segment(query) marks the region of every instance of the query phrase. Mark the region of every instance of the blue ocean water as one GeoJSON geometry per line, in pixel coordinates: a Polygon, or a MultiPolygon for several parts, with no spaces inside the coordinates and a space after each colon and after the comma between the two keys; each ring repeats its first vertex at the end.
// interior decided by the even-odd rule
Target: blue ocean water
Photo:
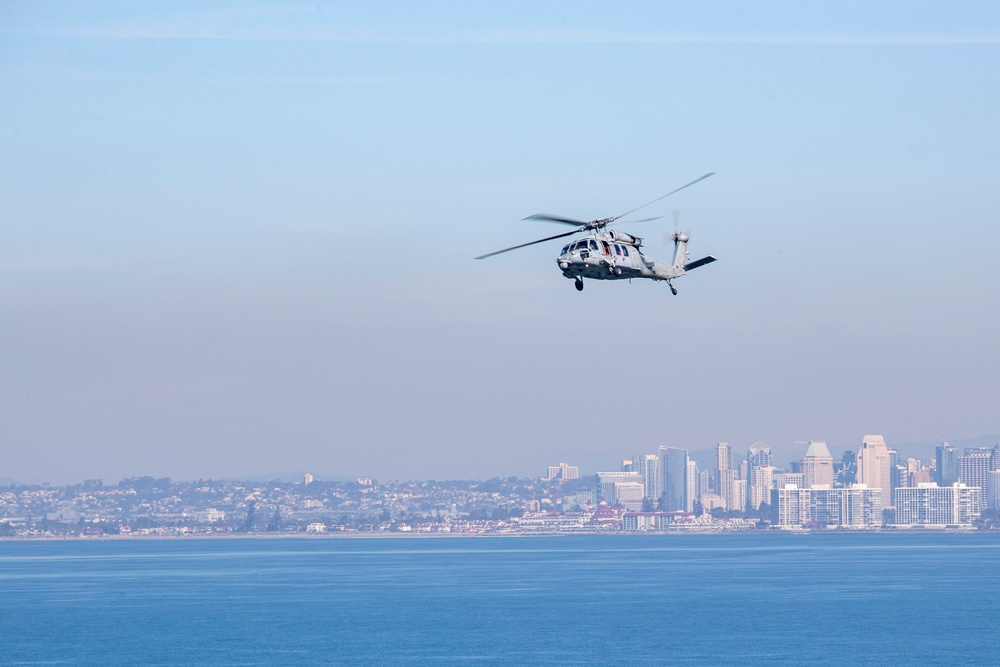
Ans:
{"type": "Polygon", "coordinates": [[[774,664],[943,665],[1000,663],[1000,534],[844,534],[799,535],[612,535],[505,538],[342,538],[214,539],[0,542],[0,665],[723,665],[774,664]]]}

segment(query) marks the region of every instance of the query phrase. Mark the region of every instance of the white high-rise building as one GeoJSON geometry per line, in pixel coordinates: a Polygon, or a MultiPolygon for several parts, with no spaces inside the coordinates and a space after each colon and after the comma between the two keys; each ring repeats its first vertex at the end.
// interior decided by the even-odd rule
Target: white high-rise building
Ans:
{"type": "Polygon", "coordinates": [[[772,491],[772,520],[775,526],[800,526],[813,524],[820,527],[833,526],[864,528],[876,527],[882,525],[882,490],[870,489],[863,485],[857,484],[847,488],[817,488],[805,489],[790,485],[772,491]]]}
{"type": "Polygon", "coordinates": [[[750,511],[755,511],[759,509],[762,504],[771,502],[771,491],[775,468],[770,465],[759,465],[751,468],[747,482],[748,503],[747,508],[750,511]]]}
{"type": "Polygon", "coordinates": [[[923,483],[915,487],[900,487],[896,489],[895,525],[917,525],[926,526],[969,525],[980,515],[982,490],[977,487],[970,487],[958,482],[950,486],[940,487],[935,483],[923,483]]]}
{"type": "Polygon", "coordinates": [[[884,502],[890,502],[891,486],[891,473],[890,456],[882,435],[866,435],[857,454],[857,482],[868,487],[881,490],[884,502]]]}
{"type": "Polygon", "coordinates": [[[821,487],[833,487],[833,459],[825,442],[819,441],[811,441],[802,462],[802,471],[806,488],[821,487]]]}
{"type": "Polygon", "coordinates": [[[628,511],[638,512],[642,510],[645,493],[645,487],[641,482],[631,481],[620,481],[613,483],[613,492],[614,502],[609,502],[609,504],[623,507],[628,511]]]}
{"type": "Polygon", "coordinates": [[[548,480],[560,479],[564,480],[577,479],[579,478],[579,470],[577,466],[571,466],[562,462],[557,466],[548,466],[548,480]]]}

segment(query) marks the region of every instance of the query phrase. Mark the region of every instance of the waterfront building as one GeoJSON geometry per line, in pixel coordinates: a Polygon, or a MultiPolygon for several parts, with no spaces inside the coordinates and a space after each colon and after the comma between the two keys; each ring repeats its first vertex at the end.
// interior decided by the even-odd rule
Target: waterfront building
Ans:
{"type": "Polygon", "coordinates": [[[866,485],[856,484],[848,488],[801,488],[791,485],[772,491],[772,523],[781,527],[798,527],[802,526],[868,528],[882,526],[882,490],[870,489],[866,485]]]}
{"type": "Polygon", "coordinates": [[[895,524],[901,526],[930,526],[969,525],[979,517],[982,500],[982,489],[958,482],[950,486],[941,487],[934,483],[921,484],[916,487],[901,487],[896,490],[895,524]]]}
{"type": "Polygon", "coordinates": [[[818,487],[833,487],[833,459],[825,442],[821,441],[811,441],[802,462],[802,472],[804,479],[804,484],[807,488],[818,487]]]}
{"type": "Polygon", "coordinates": [[[663,472],[663,480],[662,509],[666,511],[687,511],[688,505],[687,479],[688,475],[688,454],[686,450],[670,447],[660,447],[660,465],[663,472]]]}
{"type": "Polygon", "coordinates": [[[659,511],[655,512],[625,512],[622,516],[621,530],[629,531],[667,530],[676,524],[689,522],[694,518],[693,514],[686,512],[670,512],[659,511]]]}
{"type": "Polygon", "coordinates": [[[889,452],[882,435],[865,435],[857,457],[857,476],[858,482],[872,488],[880,489],[883,493],[883,499],[886,503],[891,502],[891,465],[889,452]]]}

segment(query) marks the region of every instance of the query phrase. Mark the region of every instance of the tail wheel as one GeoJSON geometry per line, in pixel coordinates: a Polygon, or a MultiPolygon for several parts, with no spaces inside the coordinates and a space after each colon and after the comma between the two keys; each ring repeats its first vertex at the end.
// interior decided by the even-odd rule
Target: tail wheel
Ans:
{"type": "Polygon", "coordinates": [[[577,278],[575,282],[575,288],[579,291],[583,291],[584,287],[584,283],[581,279],[577,278]]]}

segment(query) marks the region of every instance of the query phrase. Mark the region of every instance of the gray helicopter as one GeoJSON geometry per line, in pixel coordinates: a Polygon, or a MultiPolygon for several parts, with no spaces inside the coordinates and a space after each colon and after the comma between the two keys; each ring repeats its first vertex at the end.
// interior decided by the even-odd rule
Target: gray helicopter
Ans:
{"type": "MultiPolygon", "coordinates": [[[[664,239],[673,241],[675,247],[673,260],[670,264],[644,255],[641,249],[643,239],[620,231],[608,229],[608,226],[620,219],[712,176],[716,172],[711,172],[673,191],[617,216],[587,222],[545,214],[534,214],[524,219],[558,223],[574,226],[574,230],[479,256],[474,259],[483,259],[524,247],[584,232],[588,235],[563,247],[556,261],[564,276],[574,280],[576,289],[581,292],[584,287],[583,279],[612,280],[643,278],[666,282],[675,296],[678,292],[671,282],[688,271],[718,260],[712,255],[690,262],[687,250],[689,236],[680,231],[678,212],[674,212],[675,229],[673,235],[664,239]]],[[[659,219],[648,218],[637,222],[659,219]]]]}

